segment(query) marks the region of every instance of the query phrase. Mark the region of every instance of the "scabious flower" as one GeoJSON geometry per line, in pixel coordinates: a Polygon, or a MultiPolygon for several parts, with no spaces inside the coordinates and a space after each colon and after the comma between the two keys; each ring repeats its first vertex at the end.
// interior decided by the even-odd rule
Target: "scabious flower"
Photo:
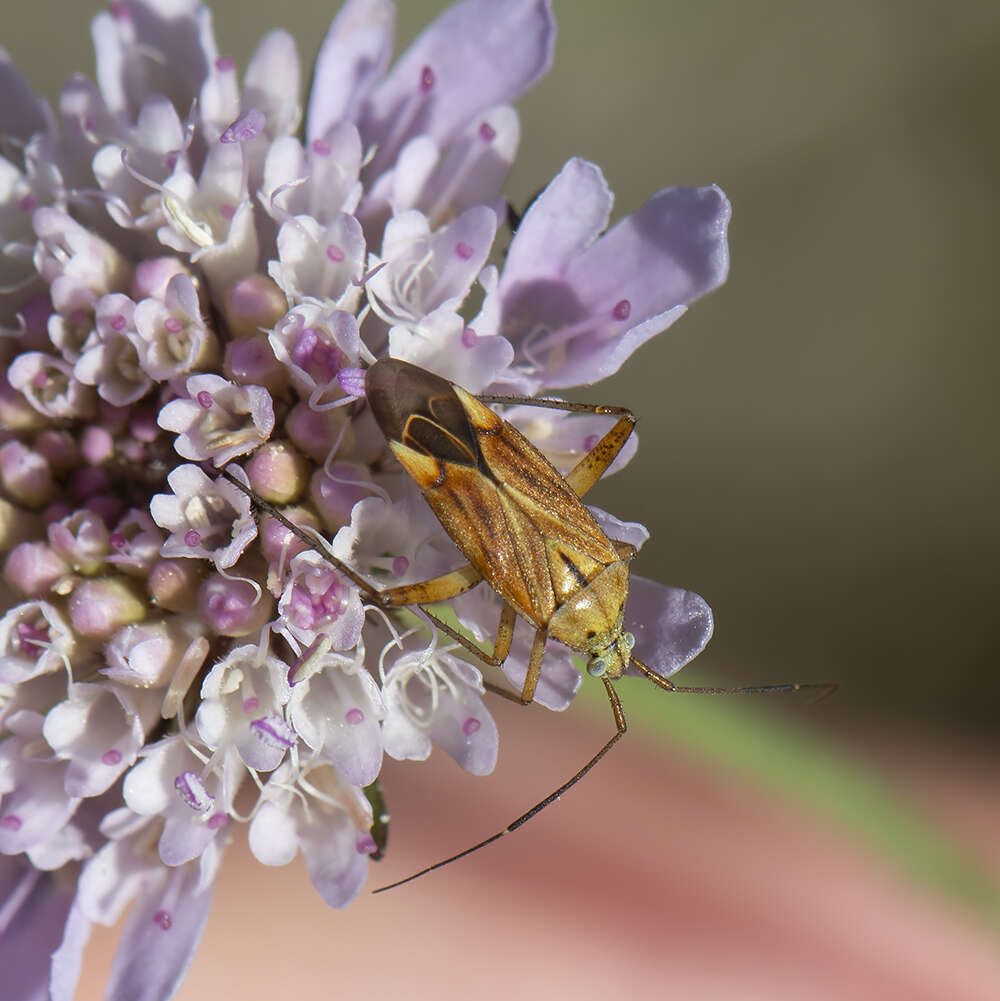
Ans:
{"type": "MultiPolygon", "coordinates": [[[[243,835],[262,864],[283,866],[300,851],[322,899],[341,908],[360,891],[377,844],[371,803],[385,757],[423,761],[436,744],[474,775],[492,771],[499,747],[480,669],[413,614],[372,609],[364,593],[324,555],[330,552],[381,588],[425,579],[459,565],[458,551],[389,453],[364,399],[364,368],[385,354],[409,359],[476,392],[534,392],[592,382],[615,371],[633,351],[726,277],[728,203],[718,188],[667,188],[608,230],[612,196],[597,166],[571,159],[508,234],[502,187],[520,138],[513,102],[548,69],[555,32],[548,0],[462,0],[444,14],[391,66],[394,8],[389,0],[347,0],[322,43],[305,109],[300,92],[302,70],[292,38],[278,30],[263,39],[240,81],[234,61],[217,50],[209,11],[194,0],[117,1],[93,20],[97,82],[73,76],[54,109],[33,94],[5,56],[0,177],[0,547],[8,605],[0,611],[0,951],[6,997],[71,999],[91,925],[127,918],[107,997],[166,999],[178,988],[207,920],[215,874],[229,842],[243,835]],[[232,480],[280,509],[302,534],[258,509],[232,480]],[[477,316],[464,305],[477,281],[485,293],[477,316]]],[[[697,595],[634,578],[626,617],[644,659],[667,675],[708,641],[712,615],[697,595]]],[[[606,418],[519,407],[507,411],[561,470],[573,466],[607,427],[606,418]]],[[[535,697],[546,707],[564,709],[581,680],[568,650],[551,645],[535,697]]],[[[485,642],[499,619],[500,599],[484,585],[454,600],[456,620],[485,642]]],[[[531,633],[521,623],[504,670],[516,688],[525,675],[531,633]]],[[[595,511],[611,537],[640,546],[646,532],[595,511]]]]}

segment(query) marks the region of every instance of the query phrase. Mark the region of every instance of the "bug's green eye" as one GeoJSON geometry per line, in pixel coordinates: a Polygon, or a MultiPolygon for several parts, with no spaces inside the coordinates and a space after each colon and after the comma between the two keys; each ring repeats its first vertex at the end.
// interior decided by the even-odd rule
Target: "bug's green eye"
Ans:
{"type": "Polygon", "coordinates": [[[592,658],[587,667],[587,671],[591,676],[598,677],[604,674],[607,669],[607,662],[602,658],[592,658]]]}
{"type": "Polygon", "coordinates": [[[630,652],[634,647],[635,643],[635,636],[630,632],[626,632],[622,634],[623,643],[630,652]]]}

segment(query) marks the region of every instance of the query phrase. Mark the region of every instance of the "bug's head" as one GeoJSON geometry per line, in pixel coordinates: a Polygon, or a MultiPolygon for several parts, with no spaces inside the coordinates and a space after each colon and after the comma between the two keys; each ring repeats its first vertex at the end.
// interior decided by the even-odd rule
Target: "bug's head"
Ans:
{"type": "Polygon", "coordinates": [[[629,632],[621,631],[611,638],[611,642],[600,650],[592,651],[587,664],[587,673],[595,677],[607,677],[611,679],[621,678],[631,659],[631,653],[635,643],[635,636],[629,632]]]}

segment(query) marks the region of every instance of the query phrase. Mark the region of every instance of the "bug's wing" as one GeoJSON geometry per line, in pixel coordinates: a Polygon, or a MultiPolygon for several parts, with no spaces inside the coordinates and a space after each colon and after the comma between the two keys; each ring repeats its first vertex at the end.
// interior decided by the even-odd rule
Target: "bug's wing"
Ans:
{"type": "Polygon", "coordinates": [[[543,628],[566,597],[575,594],[610,563],[620,559],[617,552],[578,497],[548,460],[519,432],[470,394],[440,377],[397,359],[378,360],[369,370],[365,389],[372,409],[397,458],[419,486],[444,528],[493,589],[528,619],[543,628]]]}

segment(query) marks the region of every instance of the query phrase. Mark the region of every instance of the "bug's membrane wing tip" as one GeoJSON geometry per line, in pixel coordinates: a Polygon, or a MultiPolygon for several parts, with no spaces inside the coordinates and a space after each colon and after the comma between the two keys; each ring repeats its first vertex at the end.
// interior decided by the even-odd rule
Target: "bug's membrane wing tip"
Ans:
{"type": "MultiPolygon", "coordinates": [[[[664,679],[674,674],[698,655],[710,640],[714,627],[712,611],[707,602],[695,592],[667,586],[633,574],[625,615],[625,628],[635,636],[634,656],[650,671],[664,679]]],[[[643,675],[643,671],[632,664],[625,673],[632,675],[643,675]]]]}

